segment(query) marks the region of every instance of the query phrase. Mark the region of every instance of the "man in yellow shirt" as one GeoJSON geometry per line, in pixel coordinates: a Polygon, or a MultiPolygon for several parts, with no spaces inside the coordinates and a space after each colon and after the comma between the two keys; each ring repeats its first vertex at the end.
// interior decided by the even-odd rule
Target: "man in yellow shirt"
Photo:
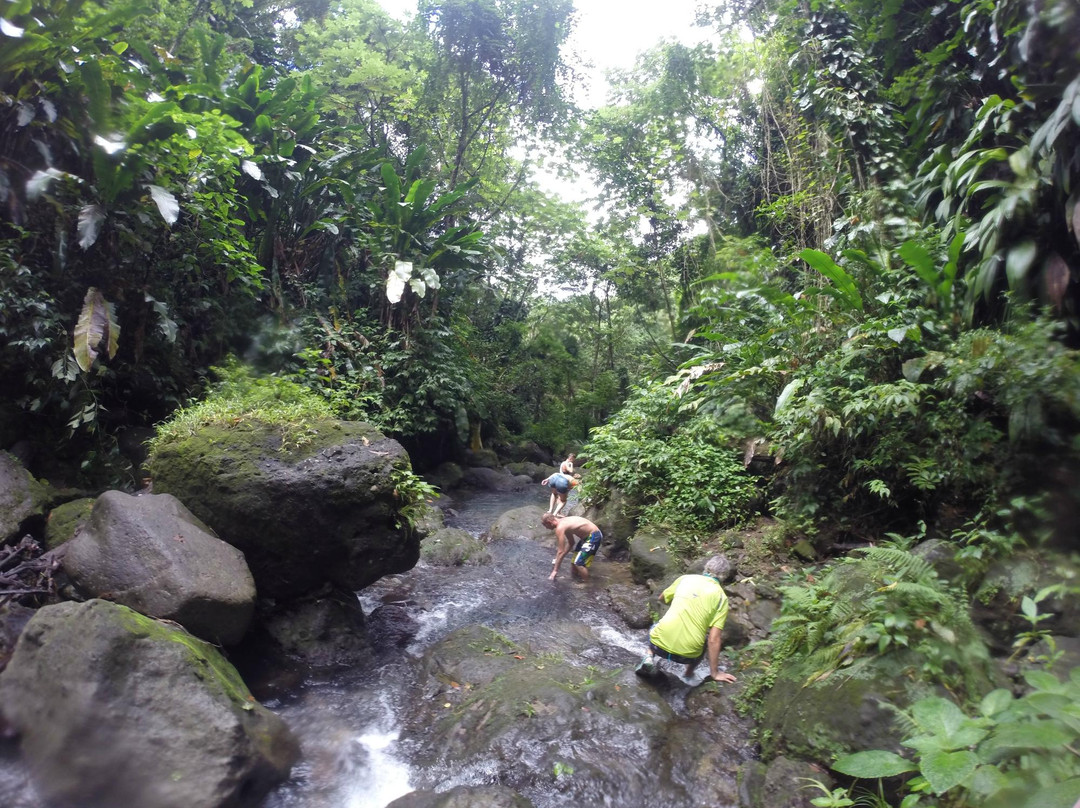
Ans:
{"type": "Polygon", "coordinates": [[[703,656],[707,657],[712,680],[719,682],[735,682],[735,677],[718,669],[723,627],[728,613],[728,599],[719,582],[731,573],[731,564],[725,556],[717,555],[707,560],[703,574],[681,576],[659,595],[659,600],[670,605],[669,611],[651,628],[649,636],[649,652],[635,670],[638,675],[649,676],[656,673],[658,658],[686,664],[685,677],[690,678],[703,656]]]}

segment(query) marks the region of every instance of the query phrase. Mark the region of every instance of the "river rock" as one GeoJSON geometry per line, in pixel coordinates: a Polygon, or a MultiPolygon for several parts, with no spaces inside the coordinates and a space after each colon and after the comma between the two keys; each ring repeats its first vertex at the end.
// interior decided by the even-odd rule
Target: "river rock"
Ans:
{"type": "Polygon", "coordinates": [[[486,449],[467,449],[464,455],[465,464],[470,467],[475,468],[497,469],[500,465],[498,455],[494,450],[486,449]]]}
{"type": "Polygon", "coordinates": [[[97,498],[88,521],[68,544],[62,559],[63,568],[79,591],[91,597],[105,597],[148,616],[176,621],[195,635],[219,644],[232,645],[240,640],[249,626],[255,608],[255,585],[242,553],[219,539],[172,495],[160,494],[134,496],[118,491],[107,491],[97,498]]]}
{"type": "Polygon", "coordinates": [[[533,484],[531,478],[523,476],[513,476],[504,469],[500,469],[484,467],[470,467],[464,471],[463,484],[480,490],[495,491],[505,491],[522,490],[525,486],[533,484]]]}
{"type": "Polygon", "coordinates": [[[96,499],[92,497],[83,497],[62,504],[54,508],[49,512],[44,532],[44,541],[47,549],[54,549],[73,538],[86,522],[88,521],[96,499]]]}
{"type": "Polygon", "coordinates": [[[517,625],[498,631],[475,625],[455,631],[425,654],[420,698],[414,701],[402,739],[417,751],[419,788],[435,788],[448,771],[461,783],[498,782],[535,801],[556,790],[565,804],[609,805],[732,805],[737,792],[736,773],[739,762],[754,754],[745,734],[723,737],[718,716],[679,715],[668,705],[663,691],[687,687],[680,681],[662,676],[655,682],[645,682],[631,673],[638,656],[622,648],[610,648],[593,664],[581,664],[601,644],[588,626],[572,621],[530,627],[517,625]]]}
{"type": "Polygon", "coordinates": [[[357,597],[353,592],[332,590],[321,595],[292,601],[262,616],[260,623],[287,658],[314,667],[351,666],[358,662],[371,651],[365,628],[365,618],[357,597]]]}
{"type": "Polygon", "coordinates": [[[667,584],[681,573],[681,569],[668,549],[668,536],[663,529],[655,527],[648,527],[637,530],[629,544],[631,572],[635,581],[643,584],[649,581],[667,584]]]}
{"type": "Polygon", "coordinates": [[[29,532],[35,532],[35,523],[43,520],[48,504],[48,490],[31,475],[14,456],[5,451],[0,451],[0,544],[29,532]]]}
{"type": "Polygon", "coordinates": [[[617,489],[610,489],[603,501],[597,505],[592,505],[585,511],[585,516],[599,527],[604,534],[606,543],[609,547],[609,551],[617,549],[626,549],[637,528],[636,520],[630,515],[631,503],[628,497],[617,489]]]}
{"type": "Polygon", "coordinates": [[[1063,583],[1066,591],[1050,595],[1038,603],[1038,612],[1047,615],[1037,627],[1066,636],[1080,636],[1080,599],[1068,592],[1080,584],[1080,567],[1067,555],[1047,550],[1025,550],[1009,556],[992,564],[984,576],[973,600],[972,615],[976,622],[985,628],[988,636],[998,652],[1004,655],[1011,652],[1013,640],[1019,632],[1031,629],[1031,624],[1024,618],[1020,605],[1024,596],[1034,597],[1041,589],[1063,583]]]}
{"type": "Polygon", "coordinates": [[[638,629],[649,628],[657,618],[655,612],[660,610],[660,606],[651,595],[647,587],[618,584],[613,584],[605,590],[612,610],[622,618],[628,627],[638,629]]]}
{"type": "Polygon", "coordinates": [[[422,791],[415,791],[389,803],[385,808],[532,808],[534,804],[513,790],[500,785],[488,786],[456,786],[444,792],[422,791]]]}
{"type": "Polygon", "coordinates": [[[439,566],[481,565],[491,563],[491,555],[485,542],[458,528],[443,528],[424,540],[421,546],[421,556],[425,562],[439,566]]]}
{"type": "Polygon", "coordinates": [[[457,464],[446,460],[433,470],[426,473],[424,478],[427,482],[443,492],[451,491],[460,485],[464,475],[462,468],[457,464]]]}
{"type": "Polygon", "coordinates": [[[507,538],[550,539],[553,545],[555,541],[554,531],[543,526],[540,521],[545,511],[544,507],[536,505],[530,505],[509,510],[503,513],[492,525],[488,531],[489,538],[494,539],[507,538]]]}
{"type": "Polygon", "coordinates": [[[515,476],[523,476],[528,478],[532,483],[538,483],[545,479],[553,473],[552,466],[531,462],[523,461],[509,463],[505,465],[506,470],[515,476]]]}
{"type": "Polygon", "coordinates": [[[243,550],[261,597],[285,598],[315,591],[328,581],[342,589],[358,590],[387,574],[411,569],[419,557],[419,537],[400,513],[402,502],[396,497],[401,474],[410,469],[409,459],[401,445],[365,424],[324,419],[308,423],[303,445],[284,445],[280,427],[248,420],[235,427],[205,426],[191,436],[158,448],[149,461],[156,492],[173,493],[226,541],[243,550]]]}
{"type": "Polygon", "coordinates": [[[148,808],[238,808],[260,805],[271,787],[287,776],[300,751],[293,737],[278,717],[254,701],[233,667],[210,644],[116,604],[93,600],[82,603],[69,602],[41,608],[24,630],[8,668],[0,676],[0,704],[7,720],[21,733],[21,749],[34,774],[37,789],[48,803],[93,808],[137,806],[148,808]]]}
{"type": "Polygon", "coordinates": [[[6,603],[0,607],[0,672],[6,667],[13,653],[18,638],[29,621],[35,613],[34,609],[15,603],[6,603]]]}

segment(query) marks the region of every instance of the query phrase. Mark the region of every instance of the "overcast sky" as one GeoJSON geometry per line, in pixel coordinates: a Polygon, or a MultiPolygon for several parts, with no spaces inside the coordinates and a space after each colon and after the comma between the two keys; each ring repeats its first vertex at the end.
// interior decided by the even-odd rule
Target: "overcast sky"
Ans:
{"type": "MultiPolygon", "coordinates": [[[[638,54],[650,48],[662,39],[673,39],[694,45],[703,38],[703,30],[694,27],[695,10],[703,0],[574,0],[578,11],[578,22],[570,44],[570,51],[593,63],[595,71],[592,77],[593,86],[577,101],[594,106],[604,102],[603,71],[612,68],[631,68],[638,54]]],[[[407,18],[415,12],[417,0],[378,0],[386,9],[399,18],[407,18]]]]}

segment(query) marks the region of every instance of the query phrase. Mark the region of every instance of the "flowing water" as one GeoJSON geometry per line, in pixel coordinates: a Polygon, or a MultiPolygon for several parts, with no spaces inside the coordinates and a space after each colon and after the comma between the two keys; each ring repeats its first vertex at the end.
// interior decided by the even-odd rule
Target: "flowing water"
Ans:
{"type": "MultiPolygon", "coordinates": [[[[264,808],[379,808],[418,787],[443,789],[453,784],[489,784],[496,776],[480,762],[460,771],[435,773],[412,767],[410,746],[400,737],[404,715],[415,692],[424,652],[457,628],[479,624],[496,630],[514,625],[566,625],[568,621],[585,621],[598,641],[592,657],[599,667],[627,668],[644,648],[645,630],[631,630],[605,606],[601,594],[606,584],[627,582],[625,565],[597,561],[588,584],[571,582],[566,559],[559,581],[548,582],[554,542],[520,539],[492,541],[490,566],[436,567],[421,563],[407,573],[390,576],[358,593],[375,640],[368,659],[349,670],[311,676],[287,696],[266,704],[284,718],[299,738],[304,752],[290,779],[269,795],[264,808]],[[413,630],[406,642],[378,642],[380,610],[407,615],[413,630]]],[[[447,524],[481,535],[503,511],[527,504],[546,506],[546,489],[530,489],[526,492],[481,493],[461,503],[459,512],[448,514],[447,524]]],[[[0,805],[10,808],[39,808],[21,767],[10,757],[0,756],[0,805]]],[[[527,794],[538,808],[553,808],[580,803],[541,788],[527,794]]]]}

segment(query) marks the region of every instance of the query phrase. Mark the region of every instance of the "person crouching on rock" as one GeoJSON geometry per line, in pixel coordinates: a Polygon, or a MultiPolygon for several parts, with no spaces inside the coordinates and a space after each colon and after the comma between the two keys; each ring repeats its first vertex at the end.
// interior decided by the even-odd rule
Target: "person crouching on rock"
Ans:
{"type": "Polygon", "coordinates": [[[571,573],[587,580],[589,576],[589,567],[603,539],[603,534],[595,524],[583,517],[571,516],[558,517],[546,512],[541,519],[544,526],[555,531],[557,539],[557,550],[549,580],[555,580],[563,559],[569,551],[571,541],[576,541],[571,568],[571,573]]]}
{"type": "Polygon", "coordinates": [[[686,664],[684,678],[690,678],[703,656],[707,656],[711,679],[718,682],[735,682],[735,676],[719,671],[718,664],[723,629],[728,613],[728,599],[719,581],[727,578],[732,569],[730,561],[724,555],[715,555],[706,562],[703,575],[690,574],[678,577],[658,598],[661,602],[670,604],[670,608],[651,629],[649,635],[649,651],[635,670],[638,675],[650,676],[656,673],[658,658],[686,664]]]}
{"type": "Polygon", "coordinates": [[[551,486],[552,491],[548,511],[552,515],[557,516],[566,504],[569,491],[581,483],[578,478],[559,473],[555,473],[541,481],[541,485],[551,486]]]}

